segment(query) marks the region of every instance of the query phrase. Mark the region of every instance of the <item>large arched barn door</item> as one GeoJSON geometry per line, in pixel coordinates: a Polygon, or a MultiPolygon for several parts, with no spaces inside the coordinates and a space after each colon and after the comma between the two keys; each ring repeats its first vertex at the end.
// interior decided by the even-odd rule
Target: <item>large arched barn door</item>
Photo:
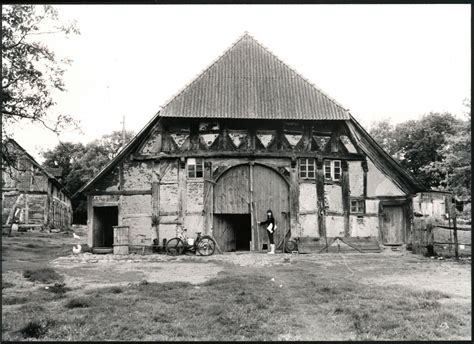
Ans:
{"type": "Polygon", "coordinates": [[[214,187],[213,232],[214,237],[223,251],[250,250],[251,232],[250,193],[249,165],[239,165],[226,171],[217,181],[214,187]]]}
{"type": "Polygon", "coordinates": [[[214,187],[213,232],[215,238],[223,251],[248,250],[252,249],[261,250],[263,245],[268,242],[266,227],[257,225],[257,221],[262,221],[266,219],[266,211],[271,208],[278,226],[275,236],[275,244],[280,244],[289,226],[289,187],[281,175],[269,167],[256,164],[251,166],[246,164],[236,166],[231,168],[219,177],[214,187]],[[252,247],[249,245],[252,240],[252,247]]]}
{"type": "MultiPolygon", "coordinates": [[[[261,165],[253,165],[253,190],[254,210],[258,221],[262,221],[266,219],[266,211],[271,209],[274,215],[277,226],[277,229],[274,236],[274,240],[277,247],[282,243],[284,235],[289,230],[289,186],[285,181],[282,176],[272,169],[261,165]]],[[[258,234],[256,239],[258,239],[258,251],[262,248],[263,243],[269,244],[265,226],[258,226],[258,234]]]]}

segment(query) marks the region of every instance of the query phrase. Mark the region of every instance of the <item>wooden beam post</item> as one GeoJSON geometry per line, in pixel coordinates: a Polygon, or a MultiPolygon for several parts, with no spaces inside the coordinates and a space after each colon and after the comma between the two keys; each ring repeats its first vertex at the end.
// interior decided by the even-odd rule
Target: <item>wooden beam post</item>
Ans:
{"type": "Polygon", "coordinates": [[[459,252],[457,232],[457,224],[456,211],[453,206],[453,236],[454,240],[455,258],[457,262],[459,259],[459,252]]]}
{"type": "Polygon", "coordinates": [[[319,158],[316,161],[316,186],[317,200],[318,222],[318,228],[320,237],[323,237],[327,239],[327,236],[325,224],[325,213],[324,190],[324,178],[323,163],[323,159],[319,158]]]}
{"type": "Polygon", "coordinates": [[[254,162],[250,160],[249,165],[249,177],[250,199],[250,209],[251,213],[252,233],[252,239],[254,251],[260,251],[261,245],[260,243],[259,228],[257,221],[257,215],[255,211],[254,204],[254,198],[253,194],[254,188],[254,180],[253,176],[254,170],[254,162]]]}
{"type": "Polygon", "coordinates": [[[87,221],[88,241],[88,245],[91,249],[93,247],[93,243],[94,243],[93,239],[94,235],[93,230],[94,223],[93,219],[94,217],[92,200],[93,202],[93,195],[88,194],[87,197],[87,221]]]}
{"type": "Polygon", "coordinates": [[[160,195],[160,187],[159,182],[152,182],[152,227],[153,227],[156,234],[156,238],[159,245],[160,242],[159,229],[159,223],[160,215],[159,211],[160,195]]]}
{"type": "Polygon", "coordinates": [[[203,206],[204,218],[204,229],[206,234],[211,234],[213,226],[213,190],[214,184],[212,181],[212,163],[208,161],[204,164],[204,196],[203,202],[204,202],[203,206]]]}
{"type": "Polygon", "coordinates": [[[349,176],[348,165],[347,161],[342,160],[341,163],[342,167],[341,184],[342,200],[343,204],[344,224],[344,236],[346,237],[350,236],[350,228],[349,224],[350,216],[350,193],[349,176]]]}
{"type": "Polygon", "coordinates": [[[185,161],[185,159],[178,160],[178,192],[179,196],[178,211],[178,220],[181,224],[182,227],[184,224],[184,214],[186,207],[186,192],[187,187],[186,172],[185,161]]]}

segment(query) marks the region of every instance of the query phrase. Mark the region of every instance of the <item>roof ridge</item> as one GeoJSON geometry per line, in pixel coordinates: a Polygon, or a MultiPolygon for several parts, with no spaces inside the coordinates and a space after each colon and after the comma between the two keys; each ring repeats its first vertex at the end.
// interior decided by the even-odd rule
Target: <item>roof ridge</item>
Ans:
{"type": "Polygon", "coordinates": [[[19,147],[24,154],[29,158],[30,162],[31,162],[37,167],[50,179],[57,183],[64,192],[70,197],[72,196],[69,192],[61,182],[53,175],[46,168],[46,166],[44,166],[36,161],[36,159],[22,146],[14,139],[12,138],[7,138],[1,143],[5,145],[9,142],[11,142],[19,147]]]}
{"type": "Polygon", "coordinates": [[[176,93],[167,100],[160,108],[158,112],[162,110],[167,106],[175,99],[180,96],[183,92],[202,77],[208,69],[209,69],[213,66],[228,52],[243,39],[247,36],[251,37],[247,31],[246,31],[227,48],[215,59],[208,65],[200,71],[187,83],[176,93]]]}
{"type": "Polygon", "coordinates": [[[269,53],[280,63],[289,69],[302,79],[307,83],[314,88],[320,93],[331,101],[337,106],[341,107],[345,112],[346,112],[350,111],[340,103],[330,96],[324,91],[309,80],[300,73],[298,71],[278,57],[275,53],[259,41],[251,35],[247,33],[247,37],[248,36],[253,39],[256,43],[269,53]]]}

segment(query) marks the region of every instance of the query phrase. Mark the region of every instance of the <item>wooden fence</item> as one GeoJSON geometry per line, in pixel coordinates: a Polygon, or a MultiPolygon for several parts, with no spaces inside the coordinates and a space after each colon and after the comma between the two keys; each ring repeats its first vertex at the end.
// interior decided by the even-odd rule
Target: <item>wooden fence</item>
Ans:
{"type": "Polygon", "coordinates": [[[412,237],[412,249],[413,253],[428,255],[439,255],[450,256],[454,255],[457,260],[460,255],[471,255],[471,225],[458,225],[456,217],[448,220],[436,219],[430,216],[426,217],[414,217],[412,237]]]}

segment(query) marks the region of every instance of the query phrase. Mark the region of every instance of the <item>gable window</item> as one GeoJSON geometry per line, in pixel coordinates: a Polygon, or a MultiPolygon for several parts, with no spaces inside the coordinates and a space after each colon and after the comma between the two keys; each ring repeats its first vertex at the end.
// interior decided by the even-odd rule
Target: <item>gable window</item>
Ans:
{"type": "Polygon", "coordinates": [[[326,180],[339,181],[341,177],[341,161],[339,160],[325,160],[324,163],[324,175],[326,180]]]}
{"type": "Polygon", "coordinates": [[[350,204],[350,212],[356,214],[364,214],[365,212],[365,201],[362,199],[351,199],[350,204]]]}
{"type": "Polygon", "coordinates": [[[204,160],[201,158],[188,158],[187,160],[187,164],[188,178],[203,178],[204,164],[204,160]]]}
{"type": "Polygon", "coordinates": [[[302,158],[300,159],[299,172],[300,178],[307,179],[314,179],[315,177],[315,159],[313,158],[302,158]]]}

